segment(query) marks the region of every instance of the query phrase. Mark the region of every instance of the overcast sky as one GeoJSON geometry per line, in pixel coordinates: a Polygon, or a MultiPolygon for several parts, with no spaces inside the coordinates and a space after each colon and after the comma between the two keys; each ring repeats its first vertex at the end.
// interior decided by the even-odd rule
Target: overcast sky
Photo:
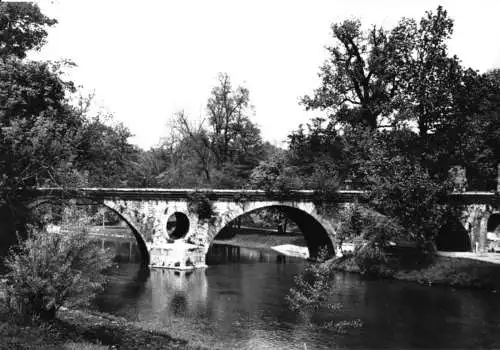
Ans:
{"type": "Polygon", "coordinates": [[[434,10],[441,3],[455,21],[454,35],[449,44],[451,54],[457,54],[464,64],[482,72],[500,66],[500,0],[454,1],[352,0],[264,1],[208,0],[192,1],[62,0],[48,1],[38,1],[45,14],[56,18],[59,22],[49,33],[47,45],[34,57],[54,60],[65,58],[73,60],[78,66],[69,73],[71,79],[86,89],[95,91],[97,103],[114,114],[116,120],[122,121],[135,135],[131,141],[146,149],[157,144],[162,136],[167,134],[167,122],[174,112],[183,109],[195,120],[204,115],[206,102],[211,89],[215,85],[217,72],[227,72],[231,77],[234,86],[241,84],[249,88],[251,102],[254,107],[253,121],[259,125],[264,139],[276,143],[285,140],[288,133],[317,114],[306,113],[298,103],[300,97],[311,92],[320,83],[317,77],[318,69],[327,56],[324,46],[332,42],[330,24],[349,18],[360,18],[365,26],[375,24],[390,28],[403,16],[420,19],[427,10],[434,10]]]}

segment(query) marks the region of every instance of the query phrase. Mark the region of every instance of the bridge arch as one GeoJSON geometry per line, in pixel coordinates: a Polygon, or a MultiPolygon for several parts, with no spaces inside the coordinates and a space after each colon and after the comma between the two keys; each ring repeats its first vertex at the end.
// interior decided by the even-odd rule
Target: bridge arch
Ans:
{"type": "MultiPolygon", "coordinates": [[[[83,199],[79,198],[74,204],[78,206],[91,205],[95,205],[103,207],[111,211],[117,215],[127,226],[131,231],[137,242],[141,255],[141,264],[147,266],[150,260],[150,255],[148,251],[146,243],[143,236],[137,228],[126,215],[124,215],[112,205],[110,205],[104,201],[95,200],[91,199],[83,199]]],[[[56,204],[63,205],[62,200],[58,199],[56,203],[54,199],[49,197],[50,198],[39,198],[28,206],[31,209],[46,204],[56,204]]]]}
{"type": "Polygon", "coordinates": [[[143,236],[131,221],[124,215],[114,208],[102,202],[99,204],[110,210],[120,217],[125,223],[132,232],[137,242],[141,256],[141,264],[146,266],[149,265],[150,258],[146,243],[143,236]]]}
{"type": "Polygon", "coordinates": [[[334,245],[334,235],[331,222],[324,219],[317,211],[315,206],[311,203],[297,203],[293,202],[289,203],[271,202],[254,202],[247,205],[241,206],[238,209],[232,208],[219,213],[220,220],[215,227],[209,236],[209,247],[217,235],[232,222],[239,217],[267,208],[274,208],[282,211],[292,222],[293,220],[302,233],[309,251],[309,256],[313,259],[317,258],[320,249],[326,247],[329,258],[335,254],[334,245]]]}

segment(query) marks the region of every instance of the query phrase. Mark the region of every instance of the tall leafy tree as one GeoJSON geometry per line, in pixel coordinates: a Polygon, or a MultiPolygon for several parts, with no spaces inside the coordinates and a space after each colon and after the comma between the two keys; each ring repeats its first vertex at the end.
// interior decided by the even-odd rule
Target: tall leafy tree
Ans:
{"type": "Polygon", "coordinates": [[[392,107],[398,112],[400,120],[412,121],[417,124],[420,136],[424,138],[438,126],[453,115],[456,96],[462,82],[463,71],[457,56],[449,57],[447,50],[447,42],[451,37],[453,30],[453,20],[449,18],[445,10],[440,5],[435,13],[428,11],[418,25],[414,19],[404,19],[392,30],[390,44],[388,48],[391,66],[400,82],[397,96],[392,107]]]}
{"type": "Polygon", "coordinates": [[[360,20],[347,20],[339,24],[332,24],[332,35],[335,41],[334,45],[326,48],[330,56],[320,69],[321,86],[315,90],[313,97],[307,95],[301,100],[307,109],[317,109],[326,110],[333,121],[342,125],[363,125],[369,128],[374,129],[380,126],[380,117],[387,116],[390,111],[386,106],[393,96],[397,82],[390,73],[388,67],[387,47],[389,39],[386,31],[381,28],[373,27],[367,32],[362,31],[360,20]]]}

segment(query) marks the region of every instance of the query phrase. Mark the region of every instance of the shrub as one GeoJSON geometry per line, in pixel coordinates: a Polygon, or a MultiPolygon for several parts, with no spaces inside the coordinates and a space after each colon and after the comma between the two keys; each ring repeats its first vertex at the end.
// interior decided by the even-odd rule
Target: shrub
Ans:
{"type": "Polygon", "coordinates": [[[407,238],[419,244],[422,248],[433,251],[433,243],[446,214],[449,209],[441,205],[441,201],[450,189],[450,182],[431,175],[427,169],[416,160],[408,157],[398,156],[384,154],[380,156],[375,155],[370,164],[370,179],[368,201],[368,205],[375,210],[389,217],[399,225],[405,228],[405,234],[407,238]]]}
{"type": "Polygon", "coordinates": [[[354,260],[359,268],[361,274],[379,276],[384,275],[388,260],[386,255],[382,247],[374,242],[370,242],[357,250],[354,255],[354,260]]]}
{"type": "Polygon", "coordinates": [[[194,192],[188,196],[188,208],[189,212],[194,213],[199,216],[197,217],[202,220],[205,219],[210,219],[215,214],[212,203],[208,197],[204,194],[199,192],[194,192]]]}
{"type": "Polygon", "coordinates": [[[7,300],[10,307],[15,311],[25,316],[39,317],[43,319],[52,319],[59,308],[64,305],[79,305],[88,303],[103,286],[106,280],[102,272],[111,266],[112,256],[109,251],[104,251],[94,242],[90,239],[83,225],[69,232],[58,233],[54,231],[40,230],[31,230],[28,238],[15,249],[11,250],[5,261],[9,271],[7,275],[7,300]]]}
{"type": "Polygon", "coordinates": [[[362,274],[373,275],[386,275],[387,269],[388,257],[385,250],[391,243],[406,235],[404,231],[393,219],[357,204],[344,208],[340,213],[340,224],[337,235],[340,244],[345,241],[353,241],[357,243],[355,250],[352,254],[352,259],[362,274]]]}
{"type": "MultiPolygon", "coordinates": [[[[343,306],[339,303],[329,303],[328,300],[331,296],[333,285],[334,266],[325,260],[328,258],[328,249],[323,249],[319,252],[317,261],[309,263],[302,273],[298,274],[294,279],[296,286],[291,288],[286,298],[290,309],[298,312],[307,318],[308,314],[316,312],[322,308],[334,312],[339,311],[343,306]]],[[[331,329],[339,333],[345,333],[348,328],[358,328],[362,326],[361,319],[351,320],[329,321],[318,325],[322,328],[331,329]]],[[[314,327],[319,326],[312,324],[309,320],[309,325],[314,327]]]]}
{"type": "Polygon", "coordinates": [[[321,250],[316,261],[308,264],[304,271],[294,277],[295,286],[290,289],[289,293],[286,297],[286,301],[288,302],[290,309],[303,313],[307,312],[316,311],[326,302],[330,294],[332,284],[331,283],[331,277],[333,272],[328,265],[324,263],[328,255],[327,250],[321,250]]]}

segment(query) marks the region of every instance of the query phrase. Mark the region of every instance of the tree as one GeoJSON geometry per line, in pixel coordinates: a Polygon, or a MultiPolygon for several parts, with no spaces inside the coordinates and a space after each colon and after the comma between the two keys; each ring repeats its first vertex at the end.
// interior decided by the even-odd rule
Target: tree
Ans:
{"type": "Polygon", "coordinates": [[[0,61],[0,146],[1,153],[0,160],[1,185],[0,197],[8,203],[17,196],[22,194],[22,190],[30,187],[50,184],[57,186],[61,185],[64,181],[77,181],[78,176],[73,172],[72,163],[75,158],[72,145],[78,130],[82,125],[82,120],[72,112],[71,108],[66,102],[66,93],[74,91],[72,84],[63,82],[50,64],[35,62],[23,62],[16,59],[7,59],[0,61]]]}
{"type": "MultiPolygon", "coordinates": [[[[72,165],[85,177],[86,186],[103,187],[118,187],[127,186],[132,167],[138,156],[138,149],[129,143],[128,139],[132,136],[129,130],[121,123],[111,125],[98,115],[91,118],[87,117],[83,119],[82,125],[75,136],[74,144],[75,148],[75,158],[72,165]]],[[[111,116],[107,117],[111,120],[111,116]]]]}
{"type": "Polygon", "coordinates": [[[245,114],[249,106],[249,90],[241,86],[233,90],[229,76],[223,72],[218,75],[218,85],[213,88],[207,103],[208,121],[211,138],[210,146],[214,155],[217,168],[221,168],[230,159],[236,143],[240,137],[245,125],[250,123],[245,114]]]}
{"type": "Polygon", "coordinates": [[[412,132],[406,131],[400,132],[386,132],[375,135],[371,140],[371,145],[369,159],[364,166],[364,172],[368,174],[367,197],[369,207],[391,219],[404,230],[406,238],[418,243],[424,248],[432,250],[434,240],[449,209],[441,204],[442,200],[451,189],[451,183],[432,176],[427,169],[422,166],[418,154],[405,152],[400,146],[400,142],[409,141],[412,132]]]}
{"type": "Polygon", "coordinates": [[[388,47],[390,62],[400,83],[398,94],[393,106],[398,112],[400,120],[413,121],[417,123],[420,136],[424,138],[445,120],[451,118],[453,113],[456,94],[462,82],[463,70],[457,57],[448,57],[446,41],[451,38],[453,30],[453,20],[448,18],[446,10],[439,6],[435,13],[429,11],[420,21],[419,26],[414,19],[404,19],[391,31],[391,41],[388,47]]]}
{"type": "Polygon", "coordinates": [[[386,105],[390,100],[395,90],[396,81],[389,76],[386,49],[388,42],[387,33],[381,28],[373,27],[365,34],[361,29],[361,22],[357,20],[347,20],[342,23],[332,25],[332,35],[336,42],[334,46],[327,47],[330,57],[320,69],[321,87],[314,91],[314,97],[306,96],[301,100],[307,109],[316,109],[327,110],[330,118],[335,124],[339,123],[343,125],[363,125],[372,129],[379,127],[379,117],[387,115],[389,111],[386,105]]]}
{"type": "Polygon", "coordinates": [[[249,118],[249,93],[247,89],[240,86],[233,90],[228,74],[218,74],[218,84],[213,88],[207,103],[207,118],[197,123],[193,123],[183,111],[176,113],[170,127],[175,135],[171,140],[175,140],[171,145],[171,162],[160,177],[166,179],[180,179],[174,183],[186,186],[239,187],[244,185],[252,170],[266,155],[265,149],[260,134],[260,130],[249,118]]]}
{"type": "Polygon", "coordinates": [[[261,190],[264,190],[271,193],[286,193],[291,190],[303,188],[303,183],[300,177],[297,173],[297,169],[288,163],[287,152],[283,150],[278,150],[267,160],[261,161],[259,165],[254,168],[250,176],[248,187],[261,190]]]}
{"type": "Polygon", "coordinates": [[[455,93],[462,82],[463,70],[457,57],[448,57],[446,42],[451,36],[454,23],[440,5],[435,13],[427,12],[418,25],[415,20],[403,18],[393,30],[387,31],[382,28],[373,27],[367,31],[362,31],[360,20],[347,20],[342,23],[332,25],[332,33],[337,45],[327,48],[331,57],[320,69],[321,86],[315,90],[313,97],[306,96],[301,100],[307,109],[319,109],[328,111],[328,117],[334,125],[364,127],[374,130],[381,127],[399,127],[415,121],[423,138],[452,113],[455,100],[455,93]]]}
{"type": "Polygon", "coordinates": [[[57,23],[57,21],[42,14],[37,4],[29,2],[0,2],[0,57],[4,58],[12,55],[18,58],[24,58],[27,51],[34,49],[39,49],[45,42],[47,34],[47,28],[57,23]]]}

